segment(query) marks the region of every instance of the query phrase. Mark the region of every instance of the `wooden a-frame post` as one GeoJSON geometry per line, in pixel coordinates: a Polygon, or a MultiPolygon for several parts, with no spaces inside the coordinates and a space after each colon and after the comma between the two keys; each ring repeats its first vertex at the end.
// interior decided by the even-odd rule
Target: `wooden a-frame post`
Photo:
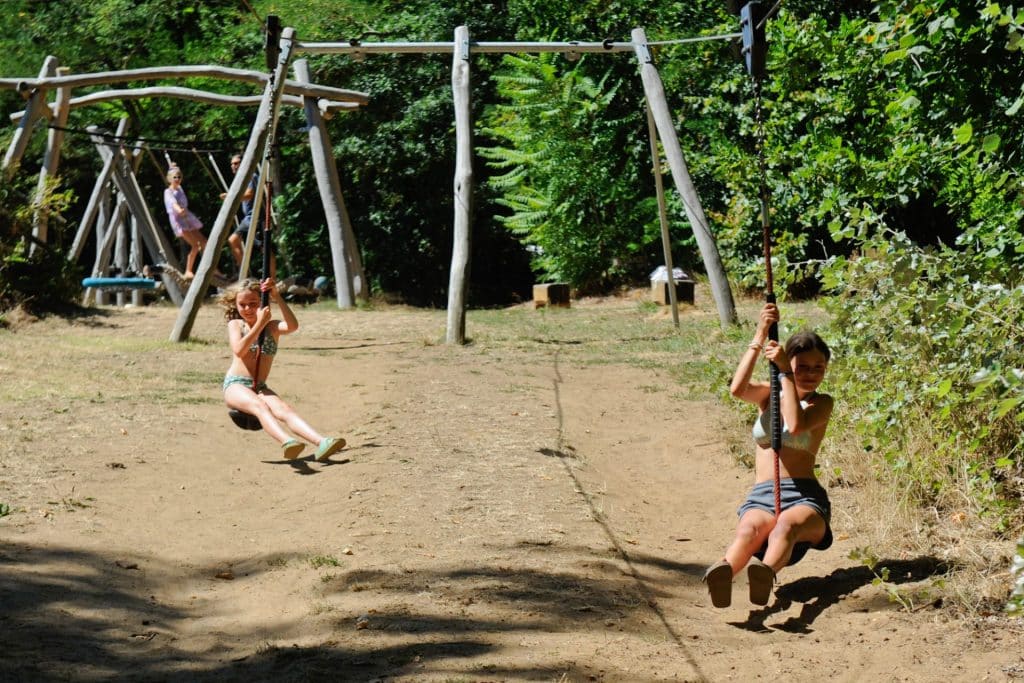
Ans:
{"type": "MultiPolygon", "coordinates": [[[[127,163],[120,147],[112,150],[108,142],[100,135],[97,126],[88,126],[88,130],[97,149],[104,161],[114,158],[112,178],[118,190],[124,197],[132,214],[140,221],[143,239],[153,258],[177,268],[178,263],[174,253],[173,245],[159,229],[143,197],[131,164],[127,163]]],[[[182,296],[176,282],[166,274],[162,278],[167,292],[175,306],[182,304],[182,296]]]]}
{"type": "MultiPolygon", "coordinates": [[[[215,263],[227,240],[229,227],[240,205],[242,196],[249,183],[257,163],[257,154],[262,153],[272,129],[276,128],[278,115],[294,40],[294,28],[287,27],[282,30],[278,63],[266,84],[262,101],[238,170],[216,217],[194,278],[168,340],[179,342],[187,340],[190,333],[215,269],[215,263]]],[[[265,250],[272,245],[264,245],[265,250]]],[[[256,230],[255,224],[250,230],[256,230]]]]}
{"type": "MultiPolygon", "coordinates": [[[[334,159],[329,134],[315,99],[307,96],[304,101],[311,156],[325,215],[331,249],[337,304],[338,308],[353,308],[357,297],[366,300],[365,278],[354,233],[341,190],[340,180],[334,159]]],[[[299,59],[293,65],[295,77],[299,83],[308,83],[310,79],[307,59],[299,59]]]]}
{"type": "MultiPolygon", "coordinates": [[[[19,165],[35,126],[40,119],[45,117],[47,111],[46,88],[36,88],[29,91],[25,111],[20,124],[13,136],[3,161],[3,171],[8,179],[12,177],[19,165]]],[[[53,56],[47,56],[39,73],[39,78],[43,79],[56,74],[57,58],[53,56]]]]}
{"type": "MultiPolygon", "coordinates": [[[[66,126],[68,118],[70,97],[70,88],[62,87],[57,89],[55,104],[55,115],[54,126],[49,129],[47,137],[47,144],[41,169],[39,173],[35,201],[35,213],[33,219],[33,235],[35,239],[30,248],[30,254],[34,251],[39,243],[46,244],[48,240],[48,210],[43,204],[48,180],[57,175],[64,133],[62,129],[66,126]]],[[[59,75],[68,70],[64,68],[56,68],[54,75],[59,75]]]]}
{"type": "Polygon", "coordinates": [[[726,273],[713,236],[710,231],[701,203],[685,163],[666,100],[663,85],[650,53],[645,33],[642,28],[636,28],[630,34],[639,63],[645,94],[655,122],[676,187],[680,194],[687,215],[693,229],[704,264],[707,271],[712,292],[723,328],[736,324],[737,318],[734,302],[726,273]]]}

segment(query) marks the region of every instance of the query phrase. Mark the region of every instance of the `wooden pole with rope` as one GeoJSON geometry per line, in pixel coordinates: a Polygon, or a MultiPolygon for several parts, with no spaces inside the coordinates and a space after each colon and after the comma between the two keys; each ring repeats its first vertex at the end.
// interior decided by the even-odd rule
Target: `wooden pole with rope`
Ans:
{"type": "MultiPolygon", "coordinates": [[[[753,81],[755,106],[756,154],[758,163],[760,212],[762,233],[762,242],[766,281],[765,292],[766,303],[776,303],[773,279],[771,254],[772,238],[769,214],[769,196],[764,144],[765,139],[762,100],[762,80],[766,72],[767,43],[764,28],[768,14],[758,0],[750,0],[740,11],[741,19],[742,51],[748,71],[753,81]]],[[[776,519],[781,515],[781,472],[780,455],[782,447],[782,427],[780,399],[781,386],[779,368],[771,362],[770,371],[769,414],[770,420],[770,444],[773,451],[774,491],[774,508],[776,519]]],[[[779,342],[778,323],[773,323],[769,329],[769,341],[779,342]]]]}

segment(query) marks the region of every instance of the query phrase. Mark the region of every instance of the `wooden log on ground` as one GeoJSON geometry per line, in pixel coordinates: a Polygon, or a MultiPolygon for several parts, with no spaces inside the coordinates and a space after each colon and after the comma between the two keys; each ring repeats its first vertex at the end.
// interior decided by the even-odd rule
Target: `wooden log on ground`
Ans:
{"type": "Polygon", "coordinates": [[[571,306],[570,293],[570,288],[568,284],[564,283],[544,283],[533,285],[533,299],[535,308],[550,307],[563,307],[567,308],[571,306]]]}

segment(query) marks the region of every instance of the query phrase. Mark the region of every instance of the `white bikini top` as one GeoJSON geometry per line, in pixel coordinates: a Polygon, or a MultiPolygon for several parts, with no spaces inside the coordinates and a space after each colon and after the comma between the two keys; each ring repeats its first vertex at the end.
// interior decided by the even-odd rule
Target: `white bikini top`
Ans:
{"type": "MultiPolygon", "coordinates": [[[[787,425],[783,421],[782,432],[782,447],[810,452],[813,435],[811,431],[806,431],[795,435],[790,433],[787,425]]],[[[770,411],[764,410],[752,426],[752,436],[756,444],[763,448],[768,448],[771,444],[770,426],[771,428],[770,411]]],[[[800,403],[802,408],[806,409],[810,403],[803,399],[800,403]]]]}

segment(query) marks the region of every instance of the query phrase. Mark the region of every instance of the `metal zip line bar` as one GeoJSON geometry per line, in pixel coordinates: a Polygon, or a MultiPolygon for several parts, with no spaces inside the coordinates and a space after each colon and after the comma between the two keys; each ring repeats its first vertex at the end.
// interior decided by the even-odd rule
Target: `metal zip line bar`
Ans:
{"type": "MultiPolygon", "coordinates": [[[[362,43],[355,41],[341,43],[335,42],[307,42],[297,41],[295,49],[299,52],[323,54],[336,54],[451,53],[455,46],[454,42],[384,42],[362,43]]],[[[599,42],[478,42],[470,41],[468,45],[471,52],[478,53],[529,53],[552,52],[586,53],[609,52],[632,52],[635,45],[631,42],[609,41],[599,42]]],[[[650,42],[649,45],[665,45],[740,38],[742,33],[732,33],[707,36],[650,42]]]]}
{"type": "MultiPolygon", "coordinates": [[[[455,42],[390,43],[382,42],[355,44],[347,43],[304,42],[299,41],[295,48],[300,52],[327,54],[362,53],[366,54],[413,53],[452,53],[455,42]]],[[[512,42],[479,42],[469,41],[469,47],[472,52],[481,53],[546,52],[629,52],[633,50],[632,44],[628,42],[570,42],[548,43],[512,42]]]]}

